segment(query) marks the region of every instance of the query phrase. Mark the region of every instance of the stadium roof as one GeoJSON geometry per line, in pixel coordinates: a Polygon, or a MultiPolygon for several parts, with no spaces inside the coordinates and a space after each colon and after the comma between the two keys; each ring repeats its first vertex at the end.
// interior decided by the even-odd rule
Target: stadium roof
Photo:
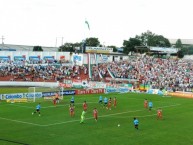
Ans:
{"type": "MultiPolygon", "coordinates": [[[[193,39],[180,39],[182,43],[182,44],[187,45],[193,45],[193,39]]],[[[179,39],[169,39],[170,43],[172,44],[176,44],[176,41],[179,39]]]]}
{"type": "MultiPolygon", "coordinates": [[[[33,51],[33,47],[35,46],[24,45],[20,45],[10,44],[0,44],[0,51],[33,51]]],[[[58,47],[51,47],[41,46],[44,52],[45,51],[51,51],[55,52],[58,51],[58,47]]]]}

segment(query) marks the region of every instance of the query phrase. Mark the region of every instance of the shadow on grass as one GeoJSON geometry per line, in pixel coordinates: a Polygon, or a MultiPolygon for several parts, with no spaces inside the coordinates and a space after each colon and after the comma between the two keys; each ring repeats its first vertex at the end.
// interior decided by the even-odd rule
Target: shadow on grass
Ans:
{"type": "Polygon", "coordinates": [[[16,144],[25,145],[31,145],[29,144],[23,143],[11,140],[4,139],[0,138],[0,141],[2,141],[16,144]]]}

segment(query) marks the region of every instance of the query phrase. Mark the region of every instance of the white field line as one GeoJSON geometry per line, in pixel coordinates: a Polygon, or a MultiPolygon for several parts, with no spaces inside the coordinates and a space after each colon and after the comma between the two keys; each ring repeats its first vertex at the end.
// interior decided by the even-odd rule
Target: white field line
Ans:
{"type": "MultiPolygon", "coordinates": [[[[57,125],[69,123],[74,122],[81,121],[79,120],[73,120],[61,122],[50,124],[44,125],[38,124],[27,122],[16,120],[6,118],[0,117],[0,119],[19,123],[27,124],[31,125],[44,127],[57,125]]],[[[117,113],[105,115],[98,116],[101,117],[99,118],[104,117],[114,116],[117,115],[124,114],[132,112],[137,112],[144,111],[144,108],[143,110],[139,110],[129,111],[117,113]]],[[[174,104],[176,105],[161,106],[160,108],[161,108],[173,107],[178,106],[182,104],[174,104]]],[[[85,120],[89,120],[94,118],[92,117],[88,117],[90,118],[86,118],[85,120]]],[[[145,115],[143,116],[137,116],[140,117],[146,117],[149,115],[145,115]]]]}
{"type": "MultiPolygon", "coordinates": [[[[99,116],[99,118],[104,117],[114,116],[117,115],[124,114],[132,112],[137,112],[144,111],[144,108],[143,110],[139,110],[129,111],[117,113],[112,114],[104,115],[99,116]]],[[[56,123],[44,125],[41,126],[50,126],[62,124],[66,124],[66,123],[79,121],[81,120],[71,120],[73,121],[68,121],[56,123]]],[[[182,104],[177,104],[175,105],[163,106],[159,108],[161,108],[172,107],[181,105],[182,104]]],[[[90,118],[86,118],[85,120],[89,120],[94,118],[92,117],[88,117],[90,118]]],[[[140,117],[147,117],[147,115],[143,116],[140,117]]]]}
{"type": "Polygon", "coordinates": [[[11,119],[0,117],[1,120],[5,120],[13,122],[15,122],[19,123],[32,125],[37,126],[42,126],[42,125],[34,123],[33,123],[22,121],[11,119]]]}

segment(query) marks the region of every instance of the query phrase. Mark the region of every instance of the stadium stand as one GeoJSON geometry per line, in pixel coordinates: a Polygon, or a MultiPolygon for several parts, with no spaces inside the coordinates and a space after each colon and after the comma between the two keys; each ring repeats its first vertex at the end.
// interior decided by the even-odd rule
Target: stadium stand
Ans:
{"type": "Polygon", "coordinates": [[[185,91],[193,89],[193,61],[189,59],[182,59],[170,58],[164,59],[160,58],[156,58],[152,56],[141,55],[137,55],[134,57],[127,57],[127,59],[121,60],[112,60],[104,62],[96,63],[92,63],[89,68],[88,64],[78,65],[67,62],[63,62],[56,60],[51,62],[41,61],[35,61],[31,60],[27,61],[12,61],[4,62],[0,63],[0,81],[36,81],[53,82],[57,81],[62,82],[66,79],[84,79],[96,81],[109,81],[109,79],[114,78],[132,80],[138,80],[140,84],[151,85],[153,89],[161,89],[185,91]],[[92,77],[93,78],[89,78],[88,72],[91,67],[92,77]]]}

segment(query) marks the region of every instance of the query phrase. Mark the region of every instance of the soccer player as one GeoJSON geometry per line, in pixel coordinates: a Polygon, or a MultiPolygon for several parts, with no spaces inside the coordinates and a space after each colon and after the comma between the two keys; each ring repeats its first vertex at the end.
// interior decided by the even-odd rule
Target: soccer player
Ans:
{"type": "Polygon", "coordinates": [[[74,107],[75,100],[74,102],[74,97],[73,95],[70,101],[70,102],[74,107]]]}
{"type": "Polygon", "coordinates": [[[59,103],[59,94],[57,92],[55,95],[56,103],[59,103]]]}
{"type": "Polygon", "coordinates": [[[57,98],[53,97],[53,103],[55,107],[56,105],[56,99],[57,98]]]}
{"type": "Polygon", "coordinates": [[[153,105],[152,101],[149,101],[148,105],[149,109],[149,111],[151,111],[153,107],[153,105]]]}
{"type": "Polygon", "coordinates": [[[104,101],[104,108],[105,106],[108,110],[107,106],[108,102],[108,100],[105,96],[104,101]]]}
{"type": "Polygon", "coordinates": [[[70,116],[73,117],[74,117],[74,113],[75,115],[74,110],[74,106],[70,104],[69,110],[70,112],[70,116]]]}
{"type": "Polygon", "coordinates": [[[115,109],[117,105],[117,100],[115,96],[114,98],[114,105],[115,109]]]}
{"type": "Polygon", "coordinates": [[[148,100],[146,98],[144,101],[144,108],[148,109],[146,108],[148,108],[148,100]]]}
{"type": "Polygon", "coordinates": [[[95,107],[93,111],[93,116],[96,122],[98,121],[98,111],[95,107]]]}
{"type": "Polygon", "coordinates": [[[134,118],[134,122],[133,120],[134,126],[138,131],[139,120],[138,122],[138,120],[135,116],[134,118]]]}
{"type": "Polygon", "coordinates": [[[40,113],[40,108],[41,110],[40,102],[36,107],[36,109],[33,113],[32,111],[32,115],[35,113],[39,113],[39,116],[41,116],[40,113]]]}
{"type": "Polygon", "coordinates": [[[80,123],[84,123],[85,117],[86,112],[83,110],[81,116],[81,118],[80,123]]]}
{"type": "Polygon", "coordinates": [[[86,111],[87,111],[87,109],[88,105],[87,105],[86,101],[84,101],[83,106],[83,110],[86,111]]]}
{"type": "Polygon", "coordinates": [[[162,109],[159,108],[157,111],[157,119],[162,119],[162,109]]]}
{"type": "Polygon", "coordinates": [[[99,104],[102,104],[102,101],[103,99],[101,95],[99,98],[99,104]]]}
{"type": "Polygon", "coordinates": [[[111,96],[108,101],[108,109],[111,110],[111,103],[112,101],[111,96]]]}

